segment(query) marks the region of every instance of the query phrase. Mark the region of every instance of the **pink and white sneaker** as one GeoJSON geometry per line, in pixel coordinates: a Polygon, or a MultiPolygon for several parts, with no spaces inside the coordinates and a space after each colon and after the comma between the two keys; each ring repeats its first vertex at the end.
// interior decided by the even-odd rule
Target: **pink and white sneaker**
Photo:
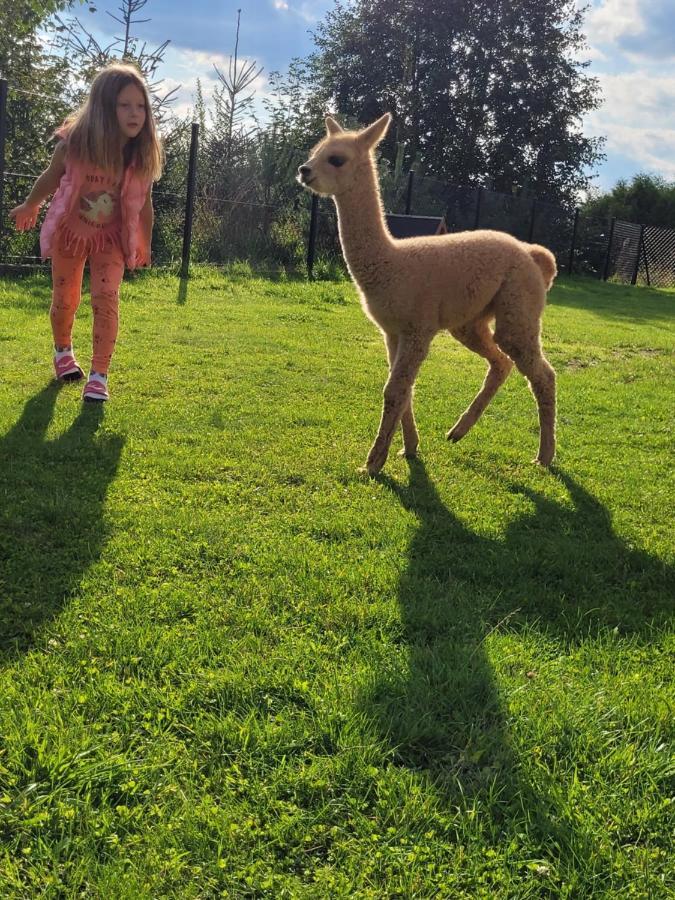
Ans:
{"type": "Polygon", "coordinates": [[[66,382],[79,381],[84,377],[84,372],[77,362],[71,349],[66,351],[55,352],[53,361],[57,380],[66,382]]]}
{"type": "Polygon", "coordinates": [[[83,400],[87,402],[101,402],[109,400],[109,394],[107,386],[107,377],[96,373],[90,373],[86,384],[83,390],[83,400]]]}

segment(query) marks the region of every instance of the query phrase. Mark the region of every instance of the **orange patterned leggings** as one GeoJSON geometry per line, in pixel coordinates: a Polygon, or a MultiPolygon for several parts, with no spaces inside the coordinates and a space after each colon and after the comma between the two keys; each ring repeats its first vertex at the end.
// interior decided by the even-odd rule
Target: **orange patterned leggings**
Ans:
{"type": "MultiPolygon", "coordinates": [[[[90,289],[93,314],[93,349],[91,369],[102,374],[107,374],[114,349],[118,330],[119,310],[119,290],[125,268],[122,250],[108,243],[103,251],[94,251],[88,255],[90,272],[90,289]]],[[[60,241],[52,256],[52,300],[50,316],[55,346],[70,346],[72,342],[72,329],[75,315],[80,303],[83,273],[87,255],[79,254],[62,246],[60,241]]]]}

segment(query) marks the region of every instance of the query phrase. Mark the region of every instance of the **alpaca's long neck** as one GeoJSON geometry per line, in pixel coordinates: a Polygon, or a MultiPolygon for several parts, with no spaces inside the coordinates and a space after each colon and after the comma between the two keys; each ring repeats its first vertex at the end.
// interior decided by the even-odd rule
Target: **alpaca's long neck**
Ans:
{"type": "Polygon", "coordinates": [[[339,231],[343,252],[351,273],[357,281],[368,282],[372,272],[373,262],[389,256],[393,248],[393,243],[384,218],[376,172],[374,166],[365,168],[361,176],[351,189],[334,198],[337,207],[339,231]]]}

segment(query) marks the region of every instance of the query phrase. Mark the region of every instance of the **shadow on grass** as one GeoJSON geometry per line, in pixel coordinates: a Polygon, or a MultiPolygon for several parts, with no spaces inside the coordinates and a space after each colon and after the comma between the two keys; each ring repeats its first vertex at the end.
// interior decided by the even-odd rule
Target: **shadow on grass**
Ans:
{"type": "Polygon", "coordinates": [[[533,509],[512,523],[502,541],[472,533],[444,504],[421,462],[411,462],[409,481],[404,486],[383,475],[380,479],[420,521],[411,544],[407,568],[398,583],[406,663],[376,674],[375,685],[362,700],[365,711],[389,746],[393,762],[429,779],[440,802],[449,810],[460,808],[478,811],[477,825],[493,845],[506,841],[534,847],[555,865],[559,876],[583,885],[583,869],[591,870],[597,855],[587,834],[575,832],[553,799],[530,784],[511,745],[507,714],[485,647],[485,639],[495,627],[538,631],[568,646],[611,628],[647,639],[672,619],[673,571],[656,558],[627,546],[613,531],[607,510],[572,478],[561,472],[554,473],[567,488],[571,505],[562,505],[514,483],[511,490],[528,498],[533,509]]]}
{"type": "Polygon", "coordinates": [[[670,321],[675,305],[675,292],[638,286],[608,283],[586,277],[573,276],[557,278],[548,302],[555,306],[563,306],[599,314],[604,317],[643,323],[661,319],[670,321]]]}
{"type": "Polygon", "coordinates": [[[96,434],[105,412],[100,404],[84,404],[70,428],[55,440],[47,440],[46,435],[60,387],[52,382],[28,401],[19,420],[0,441],[0,655],[0,663],[30,647],[41,624],[58,614],[86,570],[99,556],[106,537],[103,509],[107,491],[116,474],[123,444],[121,437],[96,434]]]}
{"type": "Polygon", "coordinates": [[[179,283],[177,297],[177,305],[185,305],[187,301],[188,291],[188,277],[179,277],[179,283]]]}

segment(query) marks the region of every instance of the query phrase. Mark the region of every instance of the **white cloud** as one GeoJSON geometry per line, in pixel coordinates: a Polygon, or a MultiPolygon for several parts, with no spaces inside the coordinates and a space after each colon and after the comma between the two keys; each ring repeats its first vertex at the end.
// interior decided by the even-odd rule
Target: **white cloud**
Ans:
{"type": "Polygon", "coordinates": [[[643,69],[632,72],[599,75],[605,101],[602,107],[588,116],[586,123],[589,133],[607,136],[607,154],[618,153],[634,161],[636,167],[660,174],[670,180],[675,179],[675,72],[670,76],[658,75],[643,69]]]}
{"type": "MultiPolygon", "coordinates": [[[[674,59],[675,29],[672,0],[596,0],[596,5],[586,14],[584,28],[588,41],[594,50],[593,59],[607,61],[614,69],[625,68],[627,62],[640,65],[661,64],[672,65],[674,59]],[[597,53],[602,48],[603,57],[597,53]]],[[[578,7],[584,0],[577,0],[578,7]]]]}
{"type": "Polygon", "coordinates": [[[675,129],[644,130],[633,126],[612,124],[605,129],[607,136],[607,150],[619,153],[636,162],[636,171],[647,171],[663,177],[669,181],[675,180],[675,129]]]}
{"type": "Polygon", "coordinates": [[[298,4],[290,4],[285,0],[273,0],[273,6],[276,10],[289,13],[307,23],[314,23],[318,22],[324,12],[320,9],[317,13],[315,2],[302,2],[298,4]]]}
{"type": "Polygon", "coordinates": [[[637,127],[675,127],[675,73],[669,77],[655,74],[644,70],[614,74],[603,73],[599,75],[605,100],[605,104],[601,111],[605,118],[620,123],[628,122],[637,127]]]}
{"type": "Polygon", "coordinates": [[[626,35],[636,35],[644,32],[646,27],[641,12],[642,4],[637,0],[604,0],[601,4],[590,11],[586,19],[586,32],[588,40],[591,45],[613,43],[626,35]]]}

